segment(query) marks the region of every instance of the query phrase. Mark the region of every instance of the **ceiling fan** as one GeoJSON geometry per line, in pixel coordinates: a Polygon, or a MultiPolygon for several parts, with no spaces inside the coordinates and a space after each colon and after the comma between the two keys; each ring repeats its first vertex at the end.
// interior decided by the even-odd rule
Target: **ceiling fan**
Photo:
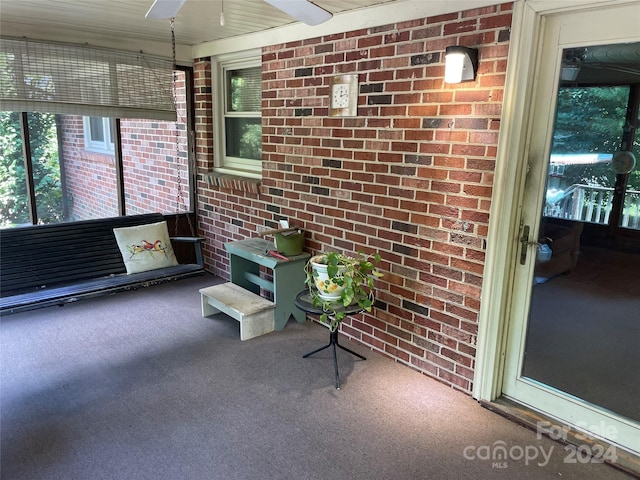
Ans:
{"type": "MultiPolygon", "coordinates": [[[[263,0],[266,2],[308,25],[314,26],[331,19],[333,14],[307,0],[263,0]]],[[[175,18],[186,0],[155,0],[145,17],[155,19],[164,19],[175,18]]]]}

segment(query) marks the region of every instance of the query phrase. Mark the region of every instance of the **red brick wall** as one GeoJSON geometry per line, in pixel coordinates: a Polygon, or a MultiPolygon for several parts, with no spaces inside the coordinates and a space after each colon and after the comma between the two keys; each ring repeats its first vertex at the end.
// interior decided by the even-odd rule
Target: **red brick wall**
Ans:
{"type": "MultiPolygon", "coordinates": [[[[180,174],[180,181],[184,206],[179,211],[188,211],[190,203],[188,164],[186,141],[185,75],[181,73],[177,78],[177,98],[183,100],[177,105],[178,117],[178,129],[176,138],[175,122],[122,119],[121,124],[124,182],[126,211],[128,215],[152,212],[175,213],[177,209],[178,193],[178,170],[180,174]],[[176,139],[180,147],[176,151],[176,139]]],[[[65,175],[67,195],[70,200],[70,220],[118,216],[115,159],[113,154],[91,152],[85,149],[83,121],[81,116],[63,116],[61,122],[61,134],[63,146],[62,162],[65,175]]]]}
{"type": "Polygon", "coordinates": [[[79,116],[60,116],[62,147],[61,165],[64,173],[66,197],[68,201],[70,221],[118,216],[118,209],[116,183],[116,174],[113,155],[91,152],[84,149],[84,135],[83,118],[79,116]]]}
{"type": "MultiPolygon", "coordinates": [[[[123,168],[126,210],[128,215],[152,212],[175,213],[177,209],[178,193],[178,174],[180,178],[180,189],[182,193],[180,212],[189,211],[189,176],[188,172],[186,116],[185,102],[181,101],[177,106],[178,122],[177,131],[175,122],[148,120],[121,120],[123,168]]],[[[176,99],[185,99],[185,90],[184,75],[180,74],[176,79],[176,99]]]]}
{"type": "MultiPolygon", "coordinates": [[[[383,256],[384,278],[378,282],[379,309],[343,322],[342,331],[356,341],[468,393],[472,387],[483,266],[507,59],[512,4],[484,8],[271,46],[263,49],[263,185],[261,195],[209,187],[204,181],[199,184],[199,221],[207,240],[207,263],[214,272],[228,279],[228,262],[223,243],[256,235],[257,229],[275,225],[283,217],[307,230],[306,249],[313,252],[331,248],[347,252],[378,250],[383,256]],[[332,74],[357,73],[359,77],[359,107],[357,119],[328,117],[328,86],[332,74]],[[477,80],[454,85],[443,84],[445,46],[457,44],[479,48],[480,65],[477,80]]],[[[213,143],[208,115],[211,102],[208,63],[202,60],[195,68],[201,84],[199,118],[206,128],[200,128],[198,162],[201,169],[211,168],[213,143]]]]}

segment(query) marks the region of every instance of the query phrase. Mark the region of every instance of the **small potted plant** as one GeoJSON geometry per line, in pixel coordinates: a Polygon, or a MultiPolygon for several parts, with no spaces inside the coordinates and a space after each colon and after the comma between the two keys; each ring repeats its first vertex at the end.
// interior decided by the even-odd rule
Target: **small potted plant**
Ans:
{"type": "Polygon", "coordinates": [[[305,267],[306,283],[315,307],[322,307],[323,312],[320,317],[321,322],[327,324],[331,332],[335,331],[345,315],[344,308],[353,305],[357,305],[363,310],[370,312],[375,301],[374,280],[382,276],[376,265],[381,259],[380,254],[368,255],[360,252],[356,257],[336,252],[329,252],[313,256],[309,259],[305,267]]]}

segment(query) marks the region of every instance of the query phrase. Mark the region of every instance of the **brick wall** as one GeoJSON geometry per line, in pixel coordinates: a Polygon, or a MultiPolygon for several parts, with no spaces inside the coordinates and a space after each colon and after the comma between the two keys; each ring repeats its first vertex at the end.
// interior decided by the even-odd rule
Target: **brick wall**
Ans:
{"type": "MultiPolygon", "coordinates": [[[[180,189],[182,193],[181,212],[189,210],[189,180],[186,141],[185,75],[181,72],[176,79],[177,98],[183,100],[177,104],[178,118],[178,129],[176,133],[175,122],[122,119],[121,124],[124,184],[126,211],[128,215],[151,212],[176,213],[178,200],[178,171],[180,175],[180,189]],[[177,151],[176,140],[179,146],[177,151]]],[[[117,183],[114,153],[91,152],[85,148],[83,121],[81,116],[61,116],[62,159],[67,197],[70,201],[69,220],[110,217],[118,215],[117,183]]]]}
{"type": "MultiPolygon", "coordinates": [[[[344,252],[379,251],[383,257],[384,278],[378,282],[379,305],[373,312],[343,321],[342,331],[356,341],[468,393],[472,385],[485,246],[504,87],[512,3],[354,31],[263,48],[263,186],[260,194],[211,187],[199,180],[199,221],[207,240],[207,263],[214,272],[228,279],[228,262],[223,243],[256,235],[257,230],[273,226],[283,217],[306,230],[306,248],[310,253],[333,248],[344,252]],[[328,117],[329,80],[333,74],[357,73],[359,77],[359,107],[357,118],[328,117]],[[444,84],[444,47],[456,44],[479,48],[480,65],[477,81],[452,85],[444,84]]],[[[212,168],[213,141],[210,118],[211,86],[209,63],[204,59],[196,63],[196,84],[200,83],[198,119],[198,164],[201,171],[212,168]]]]}
{"type": "Polygon", "coordinates": [[[84,133],[83,118],[79,116],[59,116],[62,145],[61,166],[64,176],[64,191],[68,205],[68,221],[74,221],[94,218],[118,216],[118,209],[116,183],[116,174],[113,155],[87,151],[84,147],[84,133]]]}
{"type": "Polygon", "coordinates": [[[145,120],[121,120],[123,167],[123,172],[125,187],[125,200],[128,215],[152,212],[175,213],[177,209],[179,181],[182,198],[180,212],[189,210],[189,183],[186,129],[185,87],[184,73],[180,73],[176,78],[176,98],[181,101],[177,104],[178,126],[176,131],[176,122],[145,120]]]}

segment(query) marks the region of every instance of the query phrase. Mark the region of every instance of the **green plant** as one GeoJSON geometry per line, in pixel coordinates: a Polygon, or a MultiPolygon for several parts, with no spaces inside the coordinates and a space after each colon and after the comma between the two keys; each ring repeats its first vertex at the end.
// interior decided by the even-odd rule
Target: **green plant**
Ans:
{"type": "Polygon", "coordinates": [[[345,315],[344,308],[356,304],[363,310],[370,312],[375,301],[375,279],[383,276],[376,266],[381,259],[380,254],[368,255],[360,252],[354,257],[336,252],[328,252],[311,257],[305,267],[307,285],[315,307],[321,306],[323,311],[320,317],[321,322],[327,324],[331,331],[335,331],[345,315]],[[326,271],[328,278],[325,282],[330,283],[335,287],[343,287],[337,299],[327,299],[319,290],[319,274],[313,264],[326,265],[326,271]]]}
{"type": "Polygon", "coordinates": [[[26,169],[23,154],[23,142],[20,123],[20,112],[0,112],[0,228],[2,228],[31,223],[30,212],[30,200],[26,177],[30,174],[33,181],[34,194],[37,201],[37,223],[57,223],[63,221],[63,198],[61,184],[61,169],[59,163],[58,142],[57,138],[58,126],[56,114],[32,112],[27,114],[31,160],[31,171],[26,169]]]}

